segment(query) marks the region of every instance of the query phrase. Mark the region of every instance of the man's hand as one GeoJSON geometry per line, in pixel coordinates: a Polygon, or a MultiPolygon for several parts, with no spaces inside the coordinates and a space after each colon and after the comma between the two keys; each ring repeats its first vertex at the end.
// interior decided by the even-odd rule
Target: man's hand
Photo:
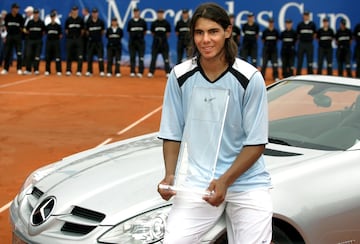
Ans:
{"type": "Polygon", "coordinates": [[[203,199],[211,205],[214,206],[218,207],[225,199],[226,194],[227,190],[227,186],[220,180],[213,180],[210,184],[207,190],[210,194],[203,197],[203,199]]]}
{"type": "Polygon", "coordinates": [[[159,187],[160,183],[162,185],[173,185],[174,177],[174,175],[170,175],[172,176],[165,177],[159,184],[158,187],[158,191],[162,198],[167,201],[173,196],[177,193],[176,192],[170,189],[164,189],[159,187]]]}

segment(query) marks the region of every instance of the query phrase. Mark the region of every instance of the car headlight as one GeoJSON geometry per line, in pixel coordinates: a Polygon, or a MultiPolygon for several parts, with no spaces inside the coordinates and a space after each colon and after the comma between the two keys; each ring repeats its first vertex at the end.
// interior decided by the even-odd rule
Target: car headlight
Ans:
{"type": "Polygon", "coordinates": [[[170,206],[166,206],[142,214],[127,220],[115,226],[103,235],[99,237],[98,242],[102,243],[113,244],[119,243],[138,244],[144,244],[155,243],[163,239],[165,231],[167,217],[170,210],[170,206]]]}

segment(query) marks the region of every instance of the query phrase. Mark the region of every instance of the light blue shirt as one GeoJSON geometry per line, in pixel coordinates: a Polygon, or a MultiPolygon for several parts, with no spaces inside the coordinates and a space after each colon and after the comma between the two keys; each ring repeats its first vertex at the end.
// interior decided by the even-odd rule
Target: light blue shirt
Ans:
{"type": "MultiPolygon", "coordinates": [[[[268,124],[267,101],[265,82],[260,72],[251,65],[244,61],[236,59],[233,65],[226,70],[215,82],[211,82],[207,79],[197,61],[193,59],[180,64],[174,67],[168,79],[165,91],[162,115],[159,134],[159,138],[177,141],[181,141],[183,148],[185,143],[184,132],[185,124],[190,110],[192,93],[195,87],[199,87],[213,89],[220,89],[229,91],[229,98],[222,136],[220,142],[220,148],[215,170],[214,179],[219,178],[232,164],[244,146],[267,144],[268,140],[268,124]]],[[[254,165],[243,174],[229,187],[229,191],[234,191],[239,192],[261,187],[270,187],[271,183],[270,176],[266,170],[263,157],[261,156],[254,165]]],[[[206,150],[209,150],[204,143],[192,143],[192,148],[187,148],[189,152],[196,150],[194,159],[191,154],[187,155],[191,172],[211,171],[211,167],[204,167],[210,162],[204,162],[204,157],[197,157],[196,155],[207,155],[206,150]]],[[[208,183],[202,177],[192,177],[188,184],[205,189],[208,187],[208,183]]],[[[208,136],[207,141],[215,140],[211,137],[211,133],[205,133],[204,128],[192,128],[192,130],[199,131],[203,131],[204,137],[208,136]]],[[[210,172],[203,172],[204,177],[212,173],[210,172]]],[[[197,126],[201,127],[204,125],[200,124],[197,126]]]]}

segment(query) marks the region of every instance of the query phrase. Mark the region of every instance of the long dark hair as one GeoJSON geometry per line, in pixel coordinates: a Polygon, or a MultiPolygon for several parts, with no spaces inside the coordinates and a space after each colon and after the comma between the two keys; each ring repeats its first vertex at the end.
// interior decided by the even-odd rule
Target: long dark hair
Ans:
{"type": "MultiPolygon", "coordinates": [[[[196,22],[200,18],[205,18],[213,21],[221,25],[224,30],[231,25],[230,19],[226,11],[220,6],[214,3],[204,3],[197,7],[191,19],[190,24],[190,46],[189,51],[190,56],[199,56],[200,54],[194,42],[194,30],[196,22]]],[[[226,61],[230,64],[234,62],[236,55],[237,57],[238,48],[235,42],[231,36],[226,39],[224,44],[225,56],[226,61]]]]}

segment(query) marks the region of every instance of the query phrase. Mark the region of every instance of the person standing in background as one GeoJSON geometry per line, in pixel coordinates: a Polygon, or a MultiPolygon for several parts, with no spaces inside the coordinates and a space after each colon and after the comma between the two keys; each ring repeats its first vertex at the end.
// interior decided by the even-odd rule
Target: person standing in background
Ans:
{"type": "Polygon", "coordinates": [[[236,26],[235,22],[235,18],[234,14],[229,14],[230,22],[232,25],[232,35],[233,39],[237,45],[238,49],[240,47],[241,39],[241,31],[239,27],[237,26],[236,26]]]}
{"type": "Polygon", "coordinates": [[[296,75],[300,75],[301,73],[304,57],[306,54],[307,68],[307,73],[309,74],[313,74],[313,64],[314,48],[313,41],[316,35],[316,26],[314,22],[310,20],[310,12],[306,11],[303,14],[303,21],[298,24],[297,29],[298,38],[299,42],[298,46],[297,65],[296,75]]]}
{"type": "Polygon", "coordinates": [[[1,74],[7,74],[9,70],[10,62],[14,47],[15,48],[17,57],[17,73],[22,76],[22,36],[24,24],[24,19],[19,13],[19,6],[16,2],[11,5],[11,12],[5,16],[5,27],[7,32],[5,44],[5,48],[4,53],[5,53],[4,68],[1,72],[1,74]]]}
{"type": "Polygon", "coordinates": [[[7,32],[6,33],[5,21],[5,17],[7,13],[7,11],[6,10],[2,10],[0,14],[0,67],[4,66],[3,65],[4,55],[4,49],[7,32]]]}
{"type": "Polygon", "coordinates": [[[27,25],[29,21],[33,19],[34,12],[34,8],[31,6],[27,6],[24,11],[25,13],[25,18],[24,27],[26,27],[26,25],[27,25]]]}
{"type": "Polygon", "coordinates": [[[168,76],[170,72],[169,49],[168,37],[169,37],[171,32],[171,28],[170,24],[164,17],[164,10],[160,8],[157,12],[157,19],[151,23],[151,32],[153,36],[153,40],[151,54],[151,61],[148,76],[150,78],[152,78],[155,70],[156,61],[158,54],[162,54],[166,76],[168,76]]]}
{"type": "Polygon", "coordinates": [[[352,77],[351,66],[351,51],[352,33],[350,29],[346,27],[346,20],[341,18],[340,23],[340,27],[337,31],[335,37],[336,42],[337,46],[336,57],[337,55],[338,74],[339,76],[343,76],[343,72],[344,64],[346,69],[347,75],[348,77],[352,77]]]}
{"type": "Polygon", "coordinates": [[[57,16],[56,11],[52,11],[50,14],[51,22],[47,25],[46,26],[46,33],[47,35],[45,51],[46,49],[46,54],[45,61],[46,59],[45,75],[50,75],[51,71],[51,59],[52,61],[55,57],[56,74],[59,76],[63,75],[62,74],[61,61],[61,53],[60,40],[62,37],[62,29],[60,25],[56,22],[57,16]]]}
{"type": "Polygon", "coordinates": [[[354,27],[353,34],[354,38],[356,42],[355,48],[354,51],[354,56],[356,64],[356,77],[359,78],[360,78],[360,23],[359,23],[354,27]]]}
{"type": "Polygon", "coordinates": [[[177,64],[181,62],[185,52],[186,57],[188,57],[188,48],[190,40],[189,30],[189,24],[190,20],[189,15],[189,10],[187,9],[183,9],[182,11],[182,15],[181,19],[177,21],[175,28],[175,32],[177,36],[178,40],[177,41],[177,64]]]}
{"type": "Polygon", "coordinates": [[[28,36],[27,43],[26,41],[27,46],[26,48],[27,52],[25,56],[27,58],[25,62],[26,66],[26,70],[25,70],[24,74],[28,75],[32,73],[33,68],[35,75],[39,75],[39,67],[41,51],[42,51],[43,42],[42,38],[45,33],[45,27],[44,23],[40,18],[39,13],[39,9],[34,9],[33,14],[33,18],[28,23],[25,28],[25,32],[28,36]]]}
{"type": "Polygon", "coordinates": [[[318,31],[317,30],[316,37],[318,41],[318,65],[317,74],[322,74],[323,64],[325,58],[327,65],[327,75],[332,75],[333,73],[332,67],[333,57],[333,52],[332,43],[334,39],[334,32],[329,26],[329,19],[324,17],[323,21],[323,25],[318,31]]]}
{"type": "Polygon", "coordinates": [[[122,47],[121,40],[123,36],[123,30],[119,27],[118,23],[117,18],[112,18],[111,22],[111,26],[107,29],[106,33],[106,37],[108,41],[107,44],[107,77],[111,77],[113,72],[113,63],[115,60],[115,76],[117,77],[121,77],[120,66],[122,50],[122,47]]]}
{"type": "Polygon", "coordinates": [[[34,12],[34,8],[31,6],[27,6],[24,11],[25,13],[24,29],[22,34],[23,42],[23,53],[22,51],[23,57],[23,61],[22,66],[25,66],[26,64],[27,56],[26,58],[27,52],[27,47],[28,35],[26,32],[26,27],[29,22],[29,21],[33,19],[34,12]]]}
{"type": "Polygon", "coordinates": [[[268,61],[270,60],[272,65],[273,73],[273,79],[274,81],[278,80],[278,54],[277,43],[279,38],[279,34],[278,30],[274,27],[274,19],[270,17],[268,24],[268,28],[266,28],[263,32],[262,39],[263,43],[262,58],[262,63],[261,72],[263,76],[264,77],[265,77],[267,65],[268,61]]]}
{"type": "Polygon", "coordinates": [[[55,22],[60,25],[61,25],[61,22],[58,14],[56,9],[52,9],[49,14],[45,16],[44,22],[45,26],[46,26],[52,22],[52,18],[51,15],[54,14],[55,14],[56,18],[55,16],[55,22]]]}
{"type": "Polygon", "coordinates": [[[137,8],[133,8],[133,17],[129,21],[127,25],[127,31],[129,34],[129,40],[128,45],[130,56],[130,77],[135,77],[136,55],[138,57],[138,71],[136,74],[140,79],[143,76],[144,68],[145,41],[145,36],[147,29],[147,24],[144,19],[140,17],[140,10],[137,8]]]}
{"type": "Polygon", "coordinates": [[[84,23],[82,19],[78,14],[78,6],[73,6],[71,10],[70,15],[65,22],[66,46],[67,59],[66,60],[66,75],[69,76],[71,75],[72,66],[72,61],[75,60],[77,61],[77,69],[76,76],[82,76],[83,54],[83,39],[82,39],[84,32],[84,23]]]}
{"type": "Polygon", "coordinates": [[[294,75],[294,67],[296,51],[295,52],[295,47],[297,40],[297,34],[295,30],[293,28],[293,23],[291,19],[287,19],[285,22],[285,30],[282,31],[280,35],[280,40],[282,41],[281,50],[282,72],[283,78],[289,77],[293,75],[294,75]]]}
{"type": "Polygon", "coordinates": [[[249,56],[251,59],[250,63],[255,67],[257,67],[258,44],[259,43],[257,43],[259,31],[259,25],[255,22],[254,15],[251,11],[247,16],[247,23],[244,24],[241,29],[243,33],[243,38],[242,47],[240,51],[240,56],[243,60],[248,61],[249,56]]]}
{"type": "MultiPolygon", "coordinates": [[[[83,7],[85,8],[82,8],[82,16],[84,24],[85,29],[89,20],[91,15],[88,8],[87,7],[83,7]]],[[[87,61],[87,47],[88,39],[86,35],[83,35],[83,60],[86,61],[87,61]]]]}
{"type": "Polygon", "coordinates": [[[87,69],[86,76],[91,76],[93,73],[93,59],[96,54],[98,60],[100,77],[105,75],[104,70],[104,47],[103,43],[102,38],[105,32],[105,24],[103,20],[99,18],[98,8],[93,8],[90,19],[88,20],[85,28],[86,32],[85,32],[88,40],[87,53],[88,51],[87,69]]]}

